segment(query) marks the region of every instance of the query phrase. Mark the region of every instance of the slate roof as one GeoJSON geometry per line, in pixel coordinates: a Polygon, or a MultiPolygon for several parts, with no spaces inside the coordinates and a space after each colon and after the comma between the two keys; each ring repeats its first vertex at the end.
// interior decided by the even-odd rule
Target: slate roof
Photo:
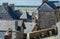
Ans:
{"type": "Polygon", "coordinates": [[[58,8],[60,5],[60,1],[59,3],[55,3],[55,4],[58,8]]]}
{"type": "Polygon", "coordinates": [[[55,11],[51,6],[46,3],[43,3],[39,9],[39,11],[55,11]]]}
{"type": "Polygon", "coordinates": [[[32,16],[28,14],[30,12],[26,12],[27,16],[28,19],[32,19],[32,16]]]}
{"type": "Polygon", "coordinates": [[[9,28],[11,28],[13,32],[14,30],[15,32],[15,19],[14,21],[10,21],[9,19],[9,21],[5,20],[0,20],[0,31],[5,31],[9,28]]]}
{"type": "Polygon", "coordinates": [[[54,3],[58,3],[60,1],[49,1],[47,2],[54,3]]]}
{"type": "Polygon", "coordinates": [[[7,7],[8,11],[6,10],[5,9],[3,5],[1,6],[0,7],[0,12],[1,16],[2,20],[4,17],[4,21],[6,19],[12,20],[10,19],[14,20],[18,19],[17,20],[23,19],[21,20],[26,19],[32,19],[32,16],[27,13],[29,12],[25,12],[23,15],[21,11],[17,10],[13,10],[11,6],[8,5],[7,7]],[[1,13],[4,13],[2,14],[6,13],[7,15],[2,15],[1,13]],[[8,17],[8,18],[7,19],[7,17],[8,17]],[[3,16],[3,18],[2,17],[3,16]]]}
{"type": "Polygon", "coordinates": [[[5,13],[7,11],[3,8],[5,7],[0,6],[0,13],[5,13]]]}
{"type": "Polygon", "coordinates": [[[0,19],[5,20],[11,19],[10,20],[12,19],[8,12],[7,12],[3,6],[1,6],[0,9],[0,19]]]}
{"type": "MultiPolygon", "coordinates": [[[[56,9],[56,5],[53,3],[58,3],[58,1],[48,1],[47,4],[54,9],[56,9]]],[[[38,7],[38,11],[40,7],[45,3],[47,2],[45,2],[41,4],[42,5],[38,7]]]]}
{"type": "Polygon", "coordinates": [[[19,21],[20,17],[20,16],[17,12],[17,11],[12,10],[10,6],[8,6],[8,11],[12,18],[14,19],[18,19],[19,21]]]}
{"type": "Polygon", "coordinates": [[[56,5],[53,3],[57,3],[59,1],[50,1],[46,4],[50,5],[53,9],[56,9],[56,5]]]}
{"type": "Polygon", "coordinates": [[[17,32],[20,31],[20,30],[23,25],[24,30],[26,28],[24,23],[23,20],[18,20],[18,26],[16,30],[15,27],[15,20],[10,21],[9,19],[9,21],[5,20],[0,20],[0,32],[7,32],[5,31],[9,28],[11,28],[13,32],[17,32]],[[2,24],[3,24],[3,25],[2,26],[2,24]],[[8,26],[10,27],[7,27],[8,26]]]}
{"type": "Polygon", "coordinates": [[[27,16],[26,12],[21,15],[20,19],[27,19],[27,16]]]}
{"type": "Polygon", "coordinates": [[[22,15],[22,11],[18,10],[15,10],[15,12],[16,12],[21,16],[22,15]]]}
{"type": "Polygon", "coordinates": [[[32,16],[27,13],[29,12],[27,12],[23,13],[20,17],[20,19],[32,19],[32,16]]]}
{"type": "Polygon", "coordinates": [[[32,22],[24,22],[26,29],[25,28],[24,33],[27,33],[32,32],[33,28],[35,27],[36,23],[32,22]]]}
{"type": "Polygon", "coordinates": [[[12,19],[17,20],[15,19],[19,20],[21,15],[19,10],[12,10],[11,6],[8,5],[7,9],[8,7],[8,11],[6,10],[5,10],[4,6],[0,6],[0,18],[4,20],[14,20],[12,19]]]}

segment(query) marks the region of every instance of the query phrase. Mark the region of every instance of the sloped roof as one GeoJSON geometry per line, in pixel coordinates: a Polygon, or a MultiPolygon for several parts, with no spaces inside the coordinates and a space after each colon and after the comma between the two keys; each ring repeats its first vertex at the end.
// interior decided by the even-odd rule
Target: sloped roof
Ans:
{"type": "Polygon", "coordinates": [[[47,2],[57,3],[60,1],[49,1],[47,2]]]}
{"type": "MultiPolygon", "coordinates": [[[[0,6],[0,14],[2,15],[1,13],[3,13],[3,14],[6,13],[7,15],[6,15],[6,19],[10,18],[9,19],[13,19],[16,20],[16,19],[19,20],[19,19],[32,19],[32,16],[28,14],[28,12],[25,12],[22,14],[22,12],[20,12],[19,10],[12,10],[12,7],[8,5],[7,9],[8,8],[8,11],[7,10],[5,10],[4,6],[0,6]],[[7,18],[7,17],[9,17],[7,18]]],[[[5,14],[2,19],[4,18],[5,19],[5,14]]]]}
{"type": "Polygon", "coordinates": [[[50,1],[46,4],[50,5],[53,9],[56,9],[56,5],[53,3],[57,3],[57,0],[56,2],[54,1],[50,1]]]}
{"type": "Polygon", "coordinates": [[[5,10],[4,6],[0,6],[0,19],[5,20],[9,20],[10,19],[11,20],[12,19],[9,13],[5,10]]]}
{"type": "Polygon", "coordinates": [[[44,3],[40,6],[39,11],[54,11],[54,9],[49,5],[47,4],[49,3],[44,3]]]}
{"type": "Polygon", "coordinates": [[[21,19],[32,19],[32,16],[27,13],[29,12],[26,12],[22,14],[20,18],[21,19]]]}
{"type": "MultiPolygon", "coordinates": [[[[58,1],[48,1],[47,4],[54,9],[56,9],[56,5],[53,3],[58,3],[58,1]]],[[[45,3],[47,2],[45,2],[41,4],[42,5],[38,7],[38,11],[40,7],[41,9],[41,6],[45,3]]]]}
{"type": "Polygon", "coordinates": [[[5,20],[0,20],[0,32],[1,30],[5,30],[5,31],[9,28],[13,29],[11,30],[14,31],[15,31],[15,20],[13,21],[7,20],[9,21],[5,20]]]}
{"type": "MultiPolygon", "coordinates": [[[[9,28],[11,28],[13,32],[15,32],[20,31],[21,28],[18,29],[20,30],[17,30],[18,28],[16,30],[15,27],[15,20],[0,20],[0,32],[7,32],[5,31],[9,28]],[[2,26],[2,24],[3,24],[3,25],[2,26]]],[[[20,27],[24,26],[23,27],[25,30],[25,26],[23,25],[26,25],[22,23],[24,23],[23,20],[18,20],[18,27],[20,27]]]]}
{"type": "Polygon", "coordinates": [[[0,13],[6,13],[6,11],[3,6],[0,6],[0,13]]]}
{"type": "Polygon", "coordinates": [[[60,1],[59,3],[55,3],[55,4],[57,7],[60,6],[60,1]]]}
{"type": "Polygon", "coordinates": [[[28,14],[30,13],[28,12],[26,12],[27,16],[28,19],[32,19],[32,16],[28,14]]]}
{"type": "Polygon", "coordinates": [[[20,17],[20,16],[17,12],[17,11],[12,10],[12,9],[9,5],[8,7],[8,11],[12,18],[14,19],[18,19],[19,21],[20,17]]]}
{"type": "Polygon", "coordinates": [[[37,23],[31,22],[24,22],[25,24],[26,30],[25,28],[24,33],[28,33],[32,31],[36,24],[37,23]]]}
{"type": "Polygon", "coordinates": [[[27,19],[27,16],[26,12],[21,15],[20,19],[27,19]]]}
{"type": "Polygon", "coordinates": [[[21,16],[22,15],[22,11],[18,10],[16,10],[14,11],[18,13],[16,14],[19,14],[21,16]]]}
{"type": "Polygon", "coordinates": [[[5,10],[4,6],[0,6],[0,17],[4,20],[12,20],[10,19],[14,20],[12,19],[17,20],[15,19],[19,20],[21,15],[19,10],[12,10],[12,9],[9,5],[8,8],[7,6],[8,10],[9,11],[5,10]]]}

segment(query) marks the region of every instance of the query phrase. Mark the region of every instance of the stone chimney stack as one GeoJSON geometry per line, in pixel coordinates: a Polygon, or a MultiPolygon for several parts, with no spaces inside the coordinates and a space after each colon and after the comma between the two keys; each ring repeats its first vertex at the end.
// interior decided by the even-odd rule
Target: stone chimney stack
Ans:
{"type": "Polygon", "coordinates": [[[10,28],[9,27],[5,34],[5,39],[12,39],[12,29],[10,28]]]}
{"type": "Polygon", "coordinates": [[[4,6],[5,10],[8,10],[8,3],[3,3],[3,8],[4,6]]]}
{"type": "Polygon", "coordinates": [[[13,9],[11,10],[15,10],[15,5],[14,4],[10,4],[10,7],[13,9]]]}
{"type": "Polygon", "coordinates": [[[42,0],[43,4],[45,2],[48,2],[48,0],[42,0]]]}

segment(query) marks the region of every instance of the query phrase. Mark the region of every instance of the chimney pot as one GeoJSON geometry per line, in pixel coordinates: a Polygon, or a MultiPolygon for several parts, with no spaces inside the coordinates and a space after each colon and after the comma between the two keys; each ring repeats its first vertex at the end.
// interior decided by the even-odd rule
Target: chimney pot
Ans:
{"type": "Polygon", "coordinates": [[[14,4],[10,4],[10,8],[11,6],[12,10],[15,10],[14,6],[16,6],[14,4]]]}
{"type": "Polygon", "coordinates": [[[3,3],[3,8],[4,6],[5,10],[8,10],[8,3],[3,3]]]}
{"type": "Polygon", "coordinates": [[[43,0],[43,4],[45,2],[48,2],[48,0],[43,0]]]}

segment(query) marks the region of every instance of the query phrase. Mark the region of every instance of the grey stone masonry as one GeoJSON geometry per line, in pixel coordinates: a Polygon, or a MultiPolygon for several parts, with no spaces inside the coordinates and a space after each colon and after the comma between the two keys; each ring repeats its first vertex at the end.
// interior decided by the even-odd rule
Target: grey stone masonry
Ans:
{"type": "Polygon", "coordinates": [[[53,24],[54,26],[56,22],[55,13],[53,12],[39,12],[38,15],[38,23],[41,28],[44,29],[52,27],[53,24]]]}

